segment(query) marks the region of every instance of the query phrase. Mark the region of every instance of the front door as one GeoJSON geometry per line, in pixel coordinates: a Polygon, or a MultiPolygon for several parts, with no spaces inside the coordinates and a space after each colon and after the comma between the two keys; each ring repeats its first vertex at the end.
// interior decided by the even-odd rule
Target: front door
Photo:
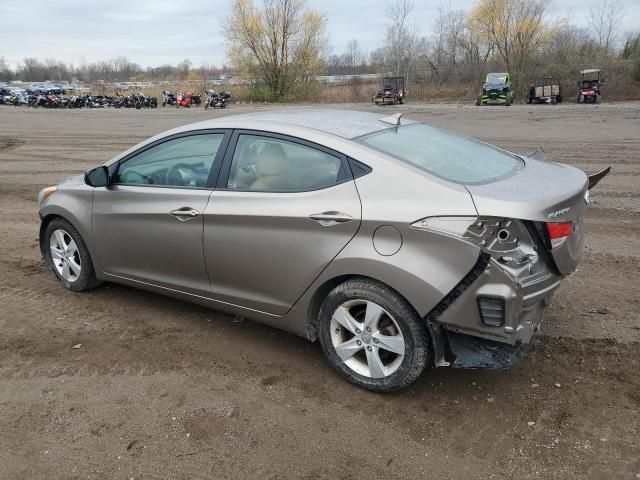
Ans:
{"type": "Polygon", "coordinates": [[[319,146],[282,136],[241,132],[235,134],[235,151],[228,153],[226,162],[231,166],[221,176],[219,187],[212,195],[204,216],[204,255],[211,282],[211,295],[217,300],[277,315],[286,313],[323,270],[354,236],[360,224],[361,208],[359,197],[345,158],[319,146]]]}
{"type": "Polygon", "coordinates": [[[107,274],[182,291],[199,294],[209,294],[209,280],[203,257],[203,214],[210,199],[212,178],[223,157],[224,132],[193,133],[174,137],[142,149],[121,162],[109,187],[95,189],[92,218],[92,233],[99,260],[107,274]]]}

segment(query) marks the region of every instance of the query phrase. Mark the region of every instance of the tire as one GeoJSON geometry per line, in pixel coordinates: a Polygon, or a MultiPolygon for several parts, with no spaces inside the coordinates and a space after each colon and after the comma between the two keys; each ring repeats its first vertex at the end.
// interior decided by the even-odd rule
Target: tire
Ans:
{"type": "Polygon", "coordinates": [[[60,218],[56,218],[47,225],[43,239],[44,258],[46,263],[53,271],[55,275],[67,289],[76,292],[86,291],[97,287],[101,282],[97,280],[90,254],[83,239],[74,227],[67,220],[60,218]],[[57,250],[62,252],[66,249],[60,247],[62,242],[70,249],[66,251],[72,254],[69,258],[67,269],[63,268],[64,261],[58,257],[54,260],[52,256],[54,245],[58,246],[57,250]],[[71,266],[71,262],[80,270],[78,274],[71,266]],[[64,271],[68,272],[72,275],[65,275],[64,271]]]}
{"type": "Polygon", "coordinates": [[[599,95],[596,96],[596,100],[595,102],[596,104],[600,104],[601,102],[601,96],[599,95]]]}
{"type": "Polygon", "coordinates": [[[388,392],[403,389],[415,381],[432,361],[431,345],[427,325],[404,298],[389,288],[372,280],[354,279],[337,286],[327,296],[319,311],[319,337],[324,352],[330,364],[347,381],[363,389],[378,392],[388,392]],[[365,316],[379,311],[378,320],[370,323],[371,331],[366,331],[365,316]],[[396,348],[396,352],[387,348],[396,348]]]}
{"type": "Polygon", "coordinates": [[[584,97],[581,93],[578,97],[577,103],[584,103],[584,97]]]}
{"type": "Polygon", "coordinates": [[[482,106],[482,101],[480,96],[478,96],[476,100],[476,106],[482,106]]]}
{"type": "Polygon", "coordinates": [[[505,103],[506,106],[511,106],[512,102],[512,97],[511,95],[507,95],[507,97],[505,103]]]}

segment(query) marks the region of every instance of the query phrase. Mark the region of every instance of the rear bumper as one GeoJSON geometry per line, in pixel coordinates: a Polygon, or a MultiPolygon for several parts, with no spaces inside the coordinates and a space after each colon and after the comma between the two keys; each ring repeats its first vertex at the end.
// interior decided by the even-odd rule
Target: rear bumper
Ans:
{"type": "Polygon", "coordinates": [[[505,267],[495,260],[491,258],[480,273],[469,273],[475,276],[442,313],[432,320],[438,323],[445,331],[463,334],[507,345],[518,346],[529,344],[534,333],[543,321],[545,309],[550,303],[553,292],[559,287],[562,277],[549,269],[541,262],[536,263],[531,274],[524,278],[515,279],[505,267]]]}
{"type": "Polygon", "coordinates": [[[383,97],[374,97],[373,99],[373,103],[378,104],[392,104],[396,102],[396,98],[392,96],[385,96],[383,97]]]}

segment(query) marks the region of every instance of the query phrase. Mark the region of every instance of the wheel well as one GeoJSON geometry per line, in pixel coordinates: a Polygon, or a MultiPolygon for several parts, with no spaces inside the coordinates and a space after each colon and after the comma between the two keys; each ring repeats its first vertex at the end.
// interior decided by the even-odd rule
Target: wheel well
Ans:
{"type": "Polygon", "coordinates": [[[56,214],[50,214],[45,216],[42,220],[40,225],[39,236],[39,245],[42,256],[44,257],[45,254],[44,237],[45,232],[48,226],[54,219],[58,218],[65,219],[61,216],[56,214]]]}
{"type": "MultiPolygon", "coordinates": [[[[309,303],[307,315],[307,337],[312,341],[318,340],[318,322],[319,312],[322,304],[329,292],[339,285],[349,280],[356,279],[367,280],[378,283],[392,290],[406,301],[413,310],[417,312],[414,306],[407,300],[405,296],[389,285],[375,278],[362,275],[344,275],[333,278],[322,284],[315,292],[309,303]]],[[[435,349],[435,337],[433,329],[429,319],[425,317],[424,320],[426,322],[432,344],[435,349]]]]}
{"type": "Polygon", "coordinates": [[[312,341],[316,341],[318,338],[318,319],[319,311],[324,300],[330,291],[347,280],[360,277],[356,275],[342,275],[328,280],[317,289],[310,300],[307,315],[307,337],[312,341]]]}

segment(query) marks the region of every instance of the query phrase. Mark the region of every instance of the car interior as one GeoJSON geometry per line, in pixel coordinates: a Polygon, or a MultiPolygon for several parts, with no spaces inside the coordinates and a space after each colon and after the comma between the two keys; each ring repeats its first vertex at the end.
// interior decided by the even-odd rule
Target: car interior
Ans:
{"type": "Polygon", "coordinates": [[[313,190],[327,187],[336,184],[341,166],[341,159],[307,146],[283,140],[247,135],[241,135],[238,141],[231,169],[228,185],[229,189],[252,191],[292,192],[313,190]]]}
{"type": "Polygon", "coordinates": [[[195,135],[171,140],[146,150],[124,162],[119,168],[116,177],[116,183],[120,184],[137,185],[171,186],[193,188],[202,188],[206,187],[210,170],[212,166],[215,155],[222,140],[222,134],[205,134],[203,135],[195,135]]]}

